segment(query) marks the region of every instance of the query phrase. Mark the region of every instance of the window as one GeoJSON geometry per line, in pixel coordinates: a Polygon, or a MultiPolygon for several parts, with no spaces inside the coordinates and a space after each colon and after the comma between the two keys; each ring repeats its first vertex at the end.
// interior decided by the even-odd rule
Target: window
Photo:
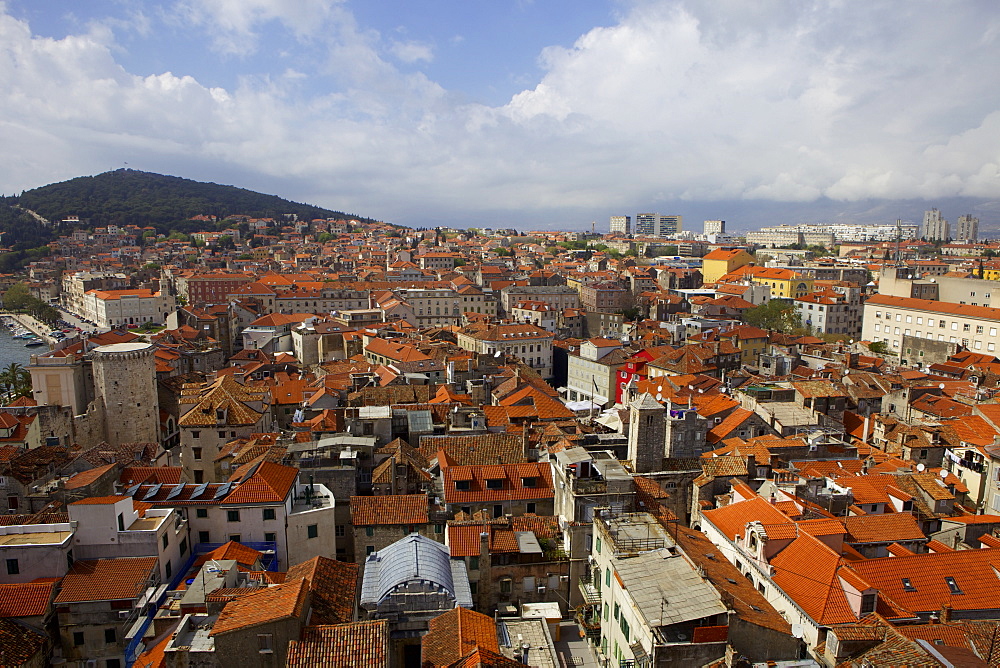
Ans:
{"type": "Polygon", "coordinates": [[[375,552],[375,548],[374,545],[367,545],[366,548],[366,555],[370,555],[375,552]]]}
{"type": "Polygon", "coordinates": [[[503,489],[503,479],[488,479],[486,482],[486,488],[492,490],[499,490],[503,489]]]}
{"type": "Polygon", "coordinates": [[[630,627],[624,615],[622,615],[620,619],[620,628],[622,632],[624,638],[627,643],[630,639],[630,627]]]}
{"type": "Polygon", "coordinates": [[[864,615],[875,611],[877,602],[877,593],[875,592],[863,594],[861,602],[860,613],[864,615]]]}
{"type": "Polygon", "coordinates": [[[210,542],[210,535],[208,531],[199,531],[198,538],[199,543],[206,543],[210,542]]]}
{"type": "Polygon", "coordinates": [[[522,487],[530,489],[532,488],[536,488],[538,479],[537,477],[523,477],[521,481],[522,483],[522,487]]]}
{"type": "Polygon", "coordinates": [[[170,561],[171,560],[167,560],[165,564],[165,575],[167,579],[171,578],[172,574],[172,565],[170,561]]]}
{"type": "Polygon", "coordinates": [[[183,555],[187,552],[188,548],[187,538],[185,537],[186,538],[182,538],[180,545],[179,551],[181,555],[183,555]]]}
{"type": "Polygon", "coordinates": [[[227,522],[240,522],[240,510],[227,510],[227,522]]]}
{"type": "Polygon", "coordinates": [[[368,537],[372,537],[374,534],[374,527],[370,526],[366,526],[368,527],[365,527],[365,535],[368,537]]]}
{"type": "Polygon", "coordinates": [[[605,579],[605,585],[610,588],[611,582],[611,572],[610,568],[606,568],[605,579]]]}
{"type": "Polygon", "coordinates": [[[276,533],[272,532],[267,532],[265,533],[264,534],[264,541],[267,542],[276,542],[276,533]]]}
{"type": "Polygon", "coordinates": [[[219,438],[225,438],[226,432],[224,431],[219,431],[218,434],[219,438]]]}
{"type": "Polygon", "coordinates": [[[73,642],[75,646],[79,646],[85,643],[84,633],[77,631],[73,633],[73,642]]]}
{"type": "Polygon", "coordinates": [[[117,521],[118,531],[123,531],[125,530],[124,523],[124,519],[123,514],[119,513],[117,517],[117,521]]]}
{"type": "Polygon", "coordinates": [[[512,578],[504,578],[500,580],[500,592],[503,594],[510,594],[512,590],[512,578]]]}
{"type": "Polygon", "coordinates": [[[345,526],[343,525],[336,525],[335,528],[335,536],[337,537],[341,537],[345,536],[345,526]]]}
{"type": "Polygon", "coordinates": [[[104,630],[105,642],[109,644],[113,644],[117,642],[117,634],[115,628],[109,628],[104,630]]]}
{"type": "Polygon", "coordinates": [[[199,447],[192,448],[193,460],[202,460],[202,449],[203,448],[199,447]]]}
{"type": "Polygon", "coordinates": [[[275,509],[271,508],[263,508],[263,520],[274,520],[276,516],[275,513],[275,509]]]}
{"type": "Polygon", "coordinates": [[[200,438],[200,431],[193,431],[191,432],[192,438],[196,439],[200,438]]]}
{"type": "Polygon", "coordinates": [[[464,480],[460,480],[455,482],[455,487],[457,491],[470,491],[470,481],[464,480]]]}
{"type": "Polygon", "coordinates": [[[471,556],[469,559],[469,570],[479,570],[479,557],[475,556],[471,556]]]}
{"type": "Polygon", "coordinates": [[[194,481],[196,484],[200,484],[204,482],[204,471],[199,469],[193,471],[194,475],[194,481]]]}
{"type": "Polygon", "coordinates": [[[437,534],[443,534],[444,532],[444,525],[439,523],[434,525],[434,533],[437,534]]]}
{"type": "Polygon", "coordinates": [[[205,508],[197,508],[196,511],[196,517],[199,518],[207,518],[208,516],[208,510],[205,508]]]}
{"type": "Polygon", "coordinates": [[[946,576],[944,579],[949,588],[951,594],[962,594],[964,593],[958,585],[954,578],[950,576],[946,576]]]}
{"type": "Polygon", "coordinates": [[[307,538],[309,539],[318,538],[318,524],[307,525],[307,538]]]}
{"type": "Polygon", "coordinates": [[[273,652],[273,634],[257,634],[258,644],[258,651],[261,653],[269,653],[273,652]]]}
{"type": "Polygon", "coordinates": [[[616,621],[619,620],[620,616],[620,607],[617,601],[614,605],[613,614],[613,616],[616,621]]]}
{"type": "Polygon", "coordinates": [[[493,506],[493,518],[499,518],[503,516],[503,506],[498,504],[493,506]]]}
{"type": "Polygon", "coordinates": [[[169,535],[165,533],[162,537],[162,546],[165,550],[168,547],[169,543],[169,535]]]}
{"type": "Polygon", "coordinates": [[[534,503],[527,503],[526,506],[526,513],[530,513],[532,514],[536,513],[536,504],[534,503]]]}
{"type": "Polygon", "coordinates": [[[240,534],[231,534],[228,536],[228,540],[234,542],[240,543],[242,539],[240,534]]]}
{"type": "Polygon", "coordinates": [[[20,573],[19,568],[19,559],[6,559],[6,564],[7,574],[12,575],[16,575],[20,573]]]}

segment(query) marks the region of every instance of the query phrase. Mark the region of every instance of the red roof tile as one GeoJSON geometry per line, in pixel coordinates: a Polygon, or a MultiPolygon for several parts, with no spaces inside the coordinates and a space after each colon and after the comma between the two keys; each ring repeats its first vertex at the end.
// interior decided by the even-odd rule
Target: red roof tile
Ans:
{"type": "Polygon", "coordinates": [[[305,613],[305,604],[308,594],[308,581],[303,578],[279,585],[263,588],[253,595],[239,598],[227,604],[221,612],[210,633],[213,636],[256,626],[284,619],[302,617],[305,613]]]}
{"type": "Polygon", "coordinates": [[[63,579],[61,589],[55,601],[56,604],[79,602],[115,600],[130,600],[138,598],[155,572],[158,560],[156,557],[141,557],[76,561],[63,579]]]}
{"type": "Polygon", "coordinates": [[[356,526],[387,525],[411,525],[428,523],[429,502],[426,494],[412,494],[410,495],[357,496],[352,496],[350,500],[352,524],[356,526]]]}

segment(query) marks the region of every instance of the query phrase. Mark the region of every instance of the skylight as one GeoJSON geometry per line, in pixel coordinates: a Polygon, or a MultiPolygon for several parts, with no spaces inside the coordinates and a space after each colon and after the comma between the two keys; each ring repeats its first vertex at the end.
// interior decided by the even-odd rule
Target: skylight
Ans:
{"type": "Polygon", "coordinates": [[[947,576],[944,578],[952,594],[962,594],[964,593],[958,585],[954,578],[950,576],[947,576]]]}

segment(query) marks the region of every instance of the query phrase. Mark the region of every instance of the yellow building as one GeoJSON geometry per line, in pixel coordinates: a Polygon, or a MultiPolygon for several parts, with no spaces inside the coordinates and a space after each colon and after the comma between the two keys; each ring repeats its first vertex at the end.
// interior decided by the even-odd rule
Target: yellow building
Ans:
{"type": "Polygon", "coordinates": [[[767,331],[750,325],[744,325],[719,333],[720,340],[730,340],[741,352],[741,360],[742,364],[757,365],[761,354],[767,351],[769,343],[769,335],[767,331]]]}
{"type": "Polygon", "coordinates": [[[757,285],[768,285],[771,289],[771,298],[794,299],[810,294],[814,291],[812,278],[801,275],[791,270],[782,268],[768,268],[756,266],[744,266],[722,277],[723,281],[734,282],[744,280],[748,280],[757,285]]]}
{"type": "Polygon", "coordinates": [[[742,267],[750,265],[755,262],[755,258],[744,250],[723,250],[719,249],[711,252],[702,258],[702,279],[704,283],[715,283],[721,277],[742,267]]]}

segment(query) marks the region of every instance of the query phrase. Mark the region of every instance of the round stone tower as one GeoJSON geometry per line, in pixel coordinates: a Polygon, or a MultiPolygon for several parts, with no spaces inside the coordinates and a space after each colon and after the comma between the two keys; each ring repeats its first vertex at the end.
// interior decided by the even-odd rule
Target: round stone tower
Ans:
{"type": "Polygon", "coordinates": [[[105,428],[105,440],[111,445],[133,442],[159,442],[159,415],[155,371],[154,346],[148,343],[130,342],[105,345],[95,348],[91,354],[96,402],[101,410],[105,428]]]}

